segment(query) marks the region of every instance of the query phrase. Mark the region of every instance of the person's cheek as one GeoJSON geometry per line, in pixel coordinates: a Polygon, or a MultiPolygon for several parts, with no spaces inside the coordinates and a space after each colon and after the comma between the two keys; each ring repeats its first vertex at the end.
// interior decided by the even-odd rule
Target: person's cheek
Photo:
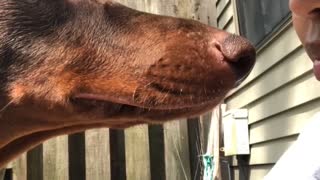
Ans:
{"type": "Polygon", "coordinates": [[[293,14],[292,16],[293,22],[293,26],[299,38],[303,45],[306,43],[307,37],[308,27],[310,26],[308,22],[310,21],[306,19],[299,16],[293,14]]]}

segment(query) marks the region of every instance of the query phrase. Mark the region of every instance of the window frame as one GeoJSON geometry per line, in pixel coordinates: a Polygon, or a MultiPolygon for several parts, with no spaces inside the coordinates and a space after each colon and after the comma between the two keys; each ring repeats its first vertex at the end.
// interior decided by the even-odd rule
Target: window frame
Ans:
{"type": "MultiPolygon", "coordinates": [[[[256,44],[255,47],[258,53],[267,46],[275,39],[284,31],[292,25],[292,14],[290,13],[284,17],[273,29],[273,30],[263,37],[263,39],[259,41],[260,42],[256,44]]],[[[236,33],[239,35],[242,35],[240,31],[240,27],[239,14],[239,7],[237,1],[238,0],[231,0],[231,4],[232,2],[234,6],[233,12],[234,10],[234,17],[236,29],[236,33]]]]}

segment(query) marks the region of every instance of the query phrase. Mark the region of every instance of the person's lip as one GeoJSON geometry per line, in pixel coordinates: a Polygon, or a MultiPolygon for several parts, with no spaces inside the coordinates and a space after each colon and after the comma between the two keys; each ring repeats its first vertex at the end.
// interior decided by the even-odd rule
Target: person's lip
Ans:
{"type": "Polygon", "coordinates": [[[313,61],[313,70],[314,74],[318,81],[319,80],[320,82],[320,58],[319,60],[317,59],[313,61]]]}
{"type": "Polygon", "coordinates": [[[308,54],[312,61],[319,60],[320,60],[320,40],[318,40],[316,41],[308,42],[305,44],[305,48],[308,54]]]}
{"type": "Polygon", "coordinates": [[[316,78],[316,79],[320,81],[320,41],[313,41],[315,42],[306,43],[305,46],[306,51],[313,63],[313,72],[316,78]]]}

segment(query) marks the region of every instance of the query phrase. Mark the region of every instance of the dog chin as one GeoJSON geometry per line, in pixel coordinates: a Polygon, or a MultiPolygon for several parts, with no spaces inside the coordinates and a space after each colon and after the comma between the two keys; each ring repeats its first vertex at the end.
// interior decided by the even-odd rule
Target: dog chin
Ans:
{"type": "Polygon", "coordinates": [[[136,105],[131,105],[124,103],[118,103],[106,100],[101,98],[95,98],[94,100],[92,95],[90,96],[85,96],[88,97],[84,99],[82,95],[80,99],[78,95],[77,98],[72,98],[72,103],[78,113],[84,114],[92,118],[93,117],[105,119],[108,119],[108,121],[115,121],[118,123],[110,123],[113,124],[125,124],[126,127],[130,121],[133,125],[145,123],[160,123],[171,120],[180,118],[184,118],[193,117],[210,110],[216,106],[224,97],[216,98],[207,102],[199,104],[194,104],[193,106],[183,107],[178,108],[173,106],[170,109],[170,105],[167,106],[167,108],[147,107],[136,105]]]}

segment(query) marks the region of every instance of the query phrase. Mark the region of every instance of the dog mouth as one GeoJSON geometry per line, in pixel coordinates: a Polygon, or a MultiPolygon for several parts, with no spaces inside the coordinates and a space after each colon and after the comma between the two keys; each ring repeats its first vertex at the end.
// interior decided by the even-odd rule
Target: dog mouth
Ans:
{"type": "Polygon", "coordinates": [[[138,104],[131,103],[123,99],[119,98],[106,97],[105,95],[89,94],[78,94],[71,97],[72,104],[76,107],[78,112],[88,114],[86,113],[90,112],[90,117],[95,116],[104,118],[108,118],[116,119],[120,118],[131,119],[138,119],[145,122],[154,122],[159,121],[170,120],[176,118],[185,117],[189,117],[194,116],[208,110],[208,107],[213,107],[219,102],[215,99],[204,103],[199,104],[195,104],[191,106],[153,106],[146,106],[138,104]]]}
{"type": "Polygon", "coordinates": [[[152,108],[146,108],[120,103],[116,103],[111,101],[99,99],[88,99],[84,98],[74,97],[71,101],[74,105],[78,105],[77,106],[82,108],[82,110],[86,111],[90,111],[94,110],[95,112],[99,111],[104,113],[102,114],[109,117],[114,117],[120,115],[140,115],[145,113],[152,110],[150,109],[152,108]]]}

